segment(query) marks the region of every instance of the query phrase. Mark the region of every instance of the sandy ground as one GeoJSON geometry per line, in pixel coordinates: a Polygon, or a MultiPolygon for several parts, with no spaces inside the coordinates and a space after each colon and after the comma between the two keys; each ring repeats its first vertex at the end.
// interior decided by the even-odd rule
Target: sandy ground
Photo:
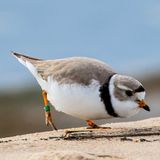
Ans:
{"type": "Polygon", "coordinates": [[[53,131],[49,132],[37,133],[12,137],[4,138],[0,139],[0,160],[63,160],[99,160],[97,159],[104,160],[143,160],[156,160],[160,159],[160,118],[155,118],[147,120],[134,122],[112,124],[106,125],[112,128],[112,129],[99,130],[91,131],[84,128],[70,129],[67,135],[65,130],[53,131]]]}

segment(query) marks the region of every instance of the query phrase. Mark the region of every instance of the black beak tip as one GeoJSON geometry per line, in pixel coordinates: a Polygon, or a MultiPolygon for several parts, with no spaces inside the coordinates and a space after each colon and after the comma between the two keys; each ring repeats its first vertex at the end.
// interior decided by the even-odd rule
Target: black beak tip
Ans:
{"type": "Polygon", "coordinates": [[[149,105],[148,107],[147,105],[143,107],[143,109],[149,112],[150,112],[150,110],[149,105]]]}

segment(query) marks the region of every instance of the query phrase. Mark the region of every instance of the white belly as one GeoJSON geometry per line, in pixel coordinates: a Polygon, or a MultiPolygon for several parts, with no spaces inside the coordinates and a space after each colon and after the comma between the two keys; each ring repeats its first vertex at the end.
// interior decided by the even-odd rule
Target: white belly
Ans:
{"type": "Polygon", "coordinates": [[[107,113],[105,109],[105,107],[99,96],[99,84],[97,81],[93,81],[88,87],[79,85],[80,84],[64,84],[60,85],[55,81],[54,81],[50,78],[49,78],[47,83],[48,87],[47,86],[48,99],[55,108],[57,110],[73,116],[78,118],[86,120],[91,119],[93,120],[98,119],[103,119],[109,117],[110,117],[107,113]]]}

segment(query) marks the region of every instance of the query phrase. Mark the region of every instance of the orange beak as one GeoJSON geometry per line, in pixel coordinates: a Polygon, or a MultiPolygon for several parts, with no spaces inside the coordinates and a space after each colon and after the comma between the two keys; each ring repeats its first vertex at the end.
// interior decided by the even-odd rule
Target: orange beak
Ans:
{"type": "Polygon", "coordinates": [[[142,100],[138,102],[140,108],[142,108],[147,111],[150,111],[150,109],[148,105],[147,106],[144,100],[142,100]]]}

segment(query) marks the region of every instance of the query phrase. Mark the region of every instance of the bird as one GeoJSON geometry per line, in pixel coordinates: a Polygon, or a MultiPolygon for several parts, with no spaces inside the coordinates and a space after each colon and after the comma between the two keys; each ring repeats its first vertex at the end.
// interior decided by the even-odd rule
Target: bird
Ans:
{"type": "Polygon", "coordinates": [[[21,64],[28,68],[39,84],[41,88],[45,107],[44,107],[46,119],[46,124],[51,126],[53,129],[57,129],[52,119],[49,105],[48,104],[49,102],[53,105],[56,110],[80,119],[85,121],[90,128],[95,129],[102,128],[93,122],[95,120],[117,118],[125,118],[130,117],[136,114],[143,109],[150,112],[150,108],[145,102],[145,98],[146,92],[143,86],[139,81],[132,77],[126,75],[120,74],[113,70],[109,65],[102,61],[98,60],[94,58],[84,57],[70,57],[62,59],[46,60],[35,58],[13,51],[12,55],[16,57],[21,64]]]}

